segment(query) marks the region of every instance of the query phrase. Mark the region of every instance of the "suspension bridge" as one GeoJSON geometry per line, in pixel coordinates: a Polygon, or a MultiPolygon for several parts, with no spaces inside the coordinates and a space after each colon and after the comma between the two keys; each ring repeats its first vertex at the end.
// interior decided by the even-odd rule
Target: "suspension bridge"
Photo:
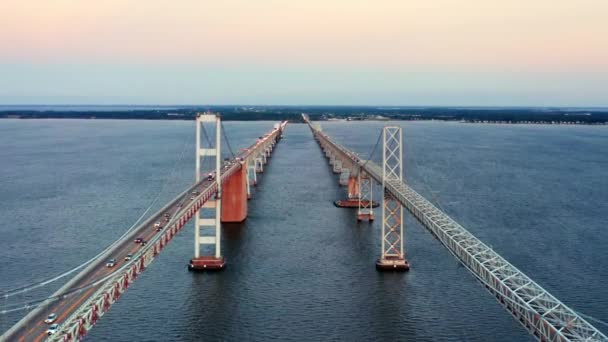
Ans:
{"type": "MultiPolygon", "coordinates": [[[[196,128],[195,183],[173,199],[144,222],[129,230],[108,248],[83,266],[81,271],[52,295],[23,305],[2,307],[2,313],[34,309],[1,336],[0,341],[79,341],[110,308],[182,228],[194,217],[195,229],[193,258],[187,261],[187,268],[192,271],[219,271],[228,265],[221,252],[222,222],[243,222],[247,217],[247,200],[251,198],[251,187],[257,184],[257,174],[262,173],[276,145],[280,141],[287,122],[278,123],[267,133],[257,139],[255,143],[234,155],[219,116],[208,113],[197,115],[196,128]],[[223,135],[232,156],[222,161],[220,148],[223,135]],[[203,171],[209,159],[214,159],[212,172],[203,171]],[[207,131],[209,127],[216,133],[212,140],[207,131]],[[56,324],[49,335],[49,324],[56,324]],[[108,265],[109,257],[116,264],[108,265]]],[[[496,299],[521,325],[540,341],[608,341],[607,337],[580,314],[565,305],[478,239],[406,184],[403,175],[402,128],[389,126],[384,128],[374,150],[382,140],[382,166],[373,162],[371,156],[365,159],[335,141],[305,115],[302,116],[332,167],[333,172],[340,175],[339,183],[347,187],[347,200],[337,202],[343,205],[356,208],[356,220],[371,221],[375,219],[373,195],[374,183],[379,184],[382,196],[381,210],[381,245],[375,267],[381,271],[407,271],[412,267],[406,257],[404,235],[404,214],[409,211],[496,299]]],[[[48,283],[43,282],[2,293],[6,298],[48,283]]]]}

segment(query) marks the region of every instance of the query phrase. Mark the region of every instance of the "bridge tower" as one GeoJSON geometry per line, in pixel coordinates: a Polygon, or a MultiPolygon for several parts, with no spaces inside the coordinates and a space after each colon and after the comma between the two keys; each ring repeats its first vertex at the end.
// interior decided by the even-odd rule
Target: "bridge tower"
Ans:
{"type": "Polygon", "coordinates": [[[409,263],[405,258],[403,236],[403,207],[399,201],[387,190],[387,184],[392,183],[401,184],[403,179],[402,162],[402,131],[400,127],[388,126],[383,128],[383,160],[382,183],[383,198],[382,211],[382,226],[381,255],[376,264],[377,269],[382,270],[396,270],[405,271],[409,270],[409,263]]]}
{"type": "Polygon", "coordinates": [[[196,123],[196,146],[195,179],[197,183],[201,180],[202,165],[201,164],[201,158],[206,156],[215,157],[215,176],[213,180],[217,188],[216,197],[208,200],[202,207],[215,210],[214,218],[201,218],[202,208],[195,213],[195,241],[194,258],[190,260],[189,270],[219,270],[223,269],[225,265],[225,261],[221,254],[221,223],[222,201],[221,164],[221,123],[219,115],[207,114],[197,114],[196,123]],[[206,148],[202,147],[201,140],[201,130],[205,132],[205,123],[209,126],[215,125],[215,146],[206,148]],[[213,255],[201,255],[201,246],[214,246],[215,252],[213,255]]]}

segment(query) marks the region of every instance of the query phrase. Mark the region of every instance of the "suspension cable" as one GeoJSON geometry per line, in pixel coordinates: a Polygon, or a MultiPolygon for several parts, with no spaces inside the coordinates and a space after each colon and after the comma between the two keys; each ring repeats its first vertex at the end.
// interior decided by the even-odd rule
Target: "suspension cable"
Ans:
{"type": "Polygon", "coordinates": [[[366,165],[373,157],[379,144],[382,137],[382,131],[381,131],[378,136],[377,140],[374,146],[365,162],[360,166],[361,169],[365,167],[366,165]]]}
{"type": "Polygon", "coordinates": [[[213,147],[212,146],[212,144],[207,133],[206,129],[204,124],[202,125],[201,125],[203,136],[207,142],[209,148],[213,147]]]}
{"type": "Polygon", "coordinates": [[[167,186],[169,179],[173,177],[177,169],[178,164],[182,161],[185,155],[185,150],[187,146],[187,141],[185,141],[182,150],[181,155],[163,184],[161,188],[145,211],[140,216],[120,237],[109,245],[99,253],[90,259],[66,272],[60,274],[56,276],[45,279],[30,285],[5,291],[1,292],[0,296],[7,298],[20,294],[25,293],[52,283],[67,276],[88,265],[96,260],[117,244],[134,229],[139,222],[143,219],[160,197],[160,196],[167,186]]]}
{"type": "MultiPolygon", "coordinates": [[[[149,247],[148,248],[137,251],[132,259],[113,272],[84,284],[77,288],[68,289],[67,291],[60,294],[23,302],[9,305],[4,309],[0,311],[0,315],[2,315],[16,311],[27,310],[34,308],[46,302],[50,303],[55,301],[81,292],[92,287],[96,286],[117,275],[133,264],[140,257],[142,257],[149,247]]],[[[151,247],[160,238],[162,234],[154,236],[149,242],[151,247]]],[[[165,226],[165,229],[175,223],[177,216],[173,216],[165,226]]]]}
{"type": "Polygon", "coordinates": [[[226,133],[226,131],[223,124],[223,121],[220,121],[222,132],[224,138],[226,142],[228,149],[234,159],[235,155],[231,147],[230,142],[226,133]]]}

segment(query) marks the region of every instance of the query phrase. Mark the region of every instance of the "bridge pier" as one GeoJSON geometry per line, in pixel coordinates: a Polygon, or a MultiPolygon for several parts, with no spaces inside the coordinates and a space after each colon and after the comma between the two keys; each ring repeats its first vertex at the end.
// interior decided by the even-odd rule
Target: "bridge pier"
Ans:
{"type": "Polygon", "coordinates": [[[253,182],[253,186],[255,186],[257,182],[256,171],[255,173],[255,168],[251,163],[251,161],[248,157],[243,167],[246,167],[246,179],[247,199],[251,199],[251,188],[253,182]]]}
{"type": "Polygon", "coordinates": [[[242,166],[239,170],[232,174],[224,184],[222,195],[221,222],[227,222],[234,223],[243,222],[247,217],[247,190],[246,186],[247,180],[247,175],[246,168],[242,166]]]}
{"type": "Polygon", "coordinates": [[[374,220],[373,205],[373,182],[370,177],[366,174],[362,174],[361,170],[358,175],[358,180],[357,184],[358,188],[358,200],[359,206],[357,214],[357,220],[361,221],[365,220],[372,221],[374,220]]]}
{"type": "Polygon", "coordinates": [[[341,173],[342,169],[342,161],[339,159],[335,159],[334,161],[333,168],[333,172],[336,173],[341,173]]]}
{"type": "Polygon", "coordinates": [[[359,187],[359,182],[358,177],[352,176],[349,175],[348,182],[347,180],[348,190],[348,199],[351,200],[356,199],[358,200],[360,196],[359,187]]]}
{"type": "Polygon", "coordinates": [[[255,163],[255,171],[259,173],[263,173],[263,167],[264,163],[262,159],[262,157],[258,156],[254,159],[255,163]]]}
{"type": "Polygon", "coordinates": [[[343,167],[341,171],[339,179],[339,183],[341,186],[345,186],[349,185],[349,181],[351,177],[351,173],[350,169],[346,168],[343,167]]]}

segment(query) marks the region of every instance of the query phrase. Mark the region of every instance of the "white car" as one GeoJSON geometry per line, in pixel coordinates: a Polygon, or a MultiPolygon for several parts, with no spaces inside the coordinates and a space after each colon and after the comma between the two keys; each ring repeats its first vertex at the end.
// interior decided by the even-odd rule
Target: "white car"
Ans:
{"type": "Polygon", "coordinates": [[[57,318],[57,314],[53,313],[52,313],[48,315],[44,322],[48,324],[50,324],[54,322],[57,318]]]}
{"type": "Polygon", "coordinates": [[[47,335],[51,335],[56,333],[59,329],[59,325],[57,324],[51,324],[47,330],[47,335]]]}
{"type": "Polygon", "coordinates": [[[111,259],[106,263],[106,267],[111,268],[115,266],[116,262],[116,260],[115,259],[111,259]]]}
{"type": "Polygon", "coordinates": [[[159,220],[158,222],[155,223],[154,226],[156,228],[160,227],[161,224],[159,220]]]}

